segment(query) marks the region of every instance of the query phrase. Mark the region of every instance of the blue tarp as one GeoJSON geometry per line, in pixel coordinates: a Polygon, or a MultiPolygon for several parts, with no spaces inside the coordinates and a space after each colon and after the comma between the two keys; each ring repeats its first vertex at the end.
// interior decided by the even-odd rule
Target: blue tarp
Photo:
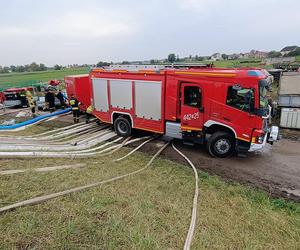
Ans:
{"type": "Polygon", "coordinates": [[[27,125],[32,124],[44,119],[52,117],[66,113],[72,110],[70,109],[72,108],[68,108],[68,109],[63,110],[47,114],[39,116],[30,120],[22,122],[17,124],[11,125],[5,125],[1,126],[0,124],[0,130],[4,130],[13,129],[19,128],[27,125]]]}

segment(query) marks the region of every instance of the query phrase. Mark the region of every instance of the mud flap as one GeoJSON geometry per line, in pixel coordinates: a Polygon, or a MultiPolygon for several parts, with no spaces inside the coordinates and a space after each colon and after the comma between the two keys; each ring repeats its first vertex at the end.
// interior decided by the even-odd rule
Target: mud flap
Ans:
{"type": "Polygon", "coordinates": [[[236,149],[236,150],[238,157],[247,157],[248,152],[250,148],[250,142],[243,141],[241,140],[237,140],[236,149]]]}

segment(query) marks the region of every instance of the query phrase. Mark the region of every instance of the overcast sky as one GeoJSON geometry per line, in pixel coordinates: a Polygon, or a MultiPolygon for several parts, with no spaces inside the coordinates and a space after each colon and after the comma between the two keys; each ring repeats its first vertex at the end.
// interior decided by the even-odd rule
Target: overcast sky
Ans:
{"type": "Polygon", "coordinates": [[[44,63],[49,66],[56,64],[93,63],[101,61],[143,60],[157,58],[165,58],[168,54],[173,52],[182,57],[190,55],[210,55],[215,52],[227,53],[240,52],[246,52],[252,49],[267,51],[272,50],[278,50],[287,45],[300,45],[300,1],[295,0],[169,0],[57,0],[0,0],[0,65],[25,64],[33,62],[44,63]]]}

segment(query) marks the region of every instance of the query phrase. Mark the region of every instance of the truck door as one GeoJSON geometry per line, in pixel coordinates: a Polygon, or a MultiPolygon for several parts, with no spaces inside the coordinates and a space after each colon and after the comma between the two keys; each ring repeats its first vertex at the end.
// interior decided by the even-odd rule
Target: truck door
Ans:
{"type": "Polygon", "coordinates": [[[203,93],[201,87],[198,85],[190,83],[182,83],[181,86],[181,129],[184,131],[191,130],[198,131],[202,130],[203,124],[203,113],[204,109],[203,104],[203,93]]]}

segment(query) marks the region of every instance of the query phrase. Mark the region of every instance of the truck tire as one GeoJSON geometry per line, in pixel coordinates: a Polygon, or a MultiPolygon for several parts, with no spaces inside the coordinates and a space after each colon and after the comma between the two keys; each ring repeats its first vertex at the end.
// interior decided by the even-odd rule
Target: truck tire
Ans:
{"type": "Polygon", "coordinates": [[[221,132],[216,132],[210,136],[206,144],[209,154],[214,157],[224,158],[229,156],[232,155],[235,150],[235,140],[233,136],[228,133],[219,131],[221,132]]]}
{"type": "Polygon", "coordinates": [[[127,137],[131,135],[132,129],[130,123],[126,118],[122,117],[119,117],[115,120],[114,125],[114,129],[118,135],[123,137],[127,137]]]}

